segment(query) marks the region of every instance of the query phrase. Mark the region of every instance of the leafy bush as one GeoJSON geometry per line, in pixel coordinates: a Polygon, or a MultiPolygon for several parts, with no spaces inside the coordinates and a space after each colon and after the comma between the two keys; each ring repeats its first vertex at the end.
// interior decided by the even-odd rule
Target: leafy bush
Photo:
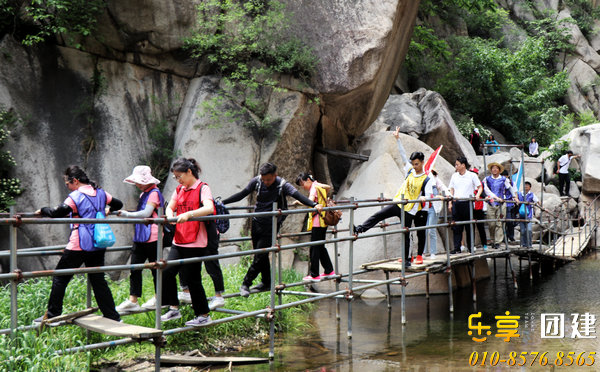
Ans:
{"type": "Polygon", "coordinates": [[[24,1],[12,0],[0,0],[0,36],[9,32],[21,39],[24,45],[33,45],[60,34],[64,35],[68,43],[73,43],[74,47],[80,48],[82,46],[74,41],[77,36],[89,36],[95,31],[99,15],[104,11],[107,3],[103,0],[32,0],[22,7],[24,1]]]}
{"type": "Polygon", "coordinates": [[[203,105],[204,113],[217,121],[240,121],[262,133],[271,129],[278,119],[266,117],[265,95],[272,89],[277,89],[276,73],[289,74],[306,81],[314,72],[317,60],[311,49],[289,32],[290,22],[283,3],[276,0],[255,0],[243,2],[232,0],[209,0],[199,3],[197,28],[192,36],[186,39],[186,46],[193,57],[207,61],[214,72],[222,76],[223,82],[221,95],[203,105]],[[223,98],[236,102],[253,115],[249,115],[242,109],[225,105],[223,98]]]}

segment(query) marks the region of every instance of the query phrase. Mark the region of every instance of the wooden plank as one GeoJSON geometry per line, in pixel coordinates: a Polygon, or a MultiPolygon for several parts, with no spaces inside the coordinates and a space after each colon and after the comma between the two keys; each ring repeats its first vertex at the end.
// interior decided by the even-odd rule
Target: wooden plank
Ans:
{"type": "Polygon", "coordinates": [[[44,320],[44,323],[56,323],[69,321],[95,312],[98,310],[98,307],[91,307],[93,308],[88,308],[83,310],[71,313],[61,315],[51,318],[44,320]]]}
{"type": "Polygon", "coordinates": [[[265,363],[269,362],[269,358],[247,357],[199,357],[180,355],[165,355],[160,357],[161,363],[168,364],[200,365],[215,364],[248,364],[265,363]]]}
{"type": "Polygon", "coordinates": [[[104,334],[121,337],[129,337],[135,339],[144,339],[157,337],[162,335],[163,331],[162,330],[123,323],[97,315],[90,314],[76,319],[72,322],[85,329],[104,334]]]}

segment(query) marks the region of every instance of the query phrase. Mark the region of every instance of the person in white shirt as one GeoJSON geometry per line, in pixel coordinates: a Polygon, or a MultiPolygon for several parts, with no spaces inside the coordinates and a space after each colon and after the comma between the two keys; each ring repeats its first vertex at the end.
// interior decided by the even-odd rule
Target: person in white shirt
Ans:
{"type": "MultiPolygon", "coordinates": [[[[456,172],[452,176],[448,187],[451,195],[455,198],[472,198],[476,190],[480,193],[481,183],[475,173],[467,171],[470,166],[466,158],[463,156],[457,158],[455,165],[456,172]]],[[[455,201],[450,201],[449,205],[454,221],[458,222],[470,220],[470,206],[468,200],[459,200],[455,201]]],[[[473,248],[469,225],[455,225],[453,229],[454,235],[454,250],[450,253],[460,253],[460,247],[463,230],[467,231],[467,245],[471,253],[473,248]]]]}
{"type": "Polygon", "coordinates": [[[569,196],[570,186],[570,182],[569,167],[572,160],[576,159],[581,157],[581,155],[573,155],[573,151],[569,150],[565,154],[558,159],[557,164],[558,165],[556,174],[558,174],[559,180],[559,188],[560,196],[569,196]]]}
{"type": "MultiPolygon", "coordinates": [[[[427,198],[433,198],[438,197],[444,194],[448,196],[448,189],[439,178],[436,171],[432,169],[429,176],[431,185],[431,194],[426,195],[427,198]]],[[[441,200],[439,201],[426,202],[424,209],[428,209],[427,216],[427,226],[438,224],[439,214],[442,210],[443,204],[441,200]]],[[[437,252],[437,228],[431,228],[427,230],[427,242],[431,259],[435,259],[437,252]]]]}
{"type": "Polygon", "coordinates": [[[529,152],[530,156],[535,157],[537,157],[539,154],[539,145],[536,140],[535,138],[532,138],[530,143],[529,144],[529,152]]]}

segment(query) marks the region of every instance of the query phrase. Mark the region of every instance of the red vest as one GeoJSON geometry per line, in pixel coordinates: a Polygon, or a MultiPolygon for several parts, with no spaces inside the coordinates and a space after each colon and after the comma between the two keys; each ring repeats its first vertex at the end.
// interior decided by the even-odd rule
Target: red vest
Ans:
{"type": "MultiPolygon", "coordinates": [[[[176,190],[177,194],[176,198],[177,204],[176,212],[178,216],[189,211],[196,210],[202,205],[201,200],[201,195],[202,187],[206,184],[202,182],[194,189],[186,189],[182,185],[178,185],[176,190]]],[[[176,224],[176,228],[175,232],[174,241],[179,244],[186,244],[195,242],[197,238],[200,227],[200,221],[189,221],[182,224],[176,224]]]]}

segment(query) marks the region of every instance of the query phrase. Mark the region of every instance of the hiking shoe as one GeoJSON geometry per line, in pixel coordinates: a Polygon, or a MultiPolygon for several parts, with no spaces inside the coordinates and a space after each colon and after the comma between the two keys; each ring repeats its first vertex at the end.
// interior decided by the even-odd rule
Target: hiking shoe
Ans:
{"type": "Polygon", "coordinates": [[[250,290],[259,291],[265,291],[270,290],[270,285],[263,283],[262,282],[257,285],[250,288],[250,290]]]}
{"type": "Polygon", "coordinates": [[[157,298],[153,297],[152,298],[141,305],[142,308],[147,309],[154,309],[156,306],[156,299],[157,298]]]}
{"type": "Polygon", "coordinates": [[[411,262],[407,261],[405,264],[405,266],[406,268],[411,267],[411,262]]]}
{"type": "Polygon", "coordinates": [[[332,270],[332,272],[328,274],[327,273],[323,273],[319,276],[323,279],[324,278],[331,278],[336,276],[337,275],[334,270],[333,272],[332,270]]]}
{"type": "Polygon", "coordinates": [[[321,281],[321,276],[314,277],[310,275],[303,277],[303,281],[317,282],[321,281]]]}
{"type": "Polygon", "coordinates": [[[116,307],[116,311],[120,313],[135,311],[137,311],[141,310],[141,308],[138,303],[133,302],[128,299],[126,299],[126,300],[116,307]]]}
{"type": "MultiPolygon", "coordinates": [[[[33,322],[34,325],[39,325],[42,323],[44,316],[41,316],[41,317],[34,319],[33,322]]],[[[51,323],[45,323],[46,326],[53,327],[59,326],[62,323],[60,322],[53,322],[51,323]]]]}
{"type": "Polygon", "coordinates": [[[194,327],[207,325],[211,323],[212,319],[207,315],[208,316],[203,316],[201,315],[191,320],[186,322],[185,325],[190,326],[194,326],[194,327]]]}
{"type": "Polygon", "coordinates": [[[174,320],[179,319],[181,318],[181,314],[179,310],[177,309],[169,309],[166,313],[161,316],[161,320],[162,322],[166,322],[174,320]]]}
{"type": "Polygon", "coordinates": [[[488,250],[488,246],[487,245],[483,245],[483,251],[487,251],[488,250]]]}
{"type": "Polygon", "coordinates": [[[225,301],[223,297],[220,297],[216,296],[210,301],[209,305],[209,309],[212,310],[222,307],[225,305],[225,301]]]}
{"type": "Polygon", "coordinates": [[[183,292],[178,292],[178,300],[184,303],[190,304],[192,303],[191,296],[189,292],[181,291],[183,292]]]}
{"type": "Polygon", "coordinates": [[[417,255],[415,260],[414,261],[415,264],[423,264],[423,259],[422,255],[417,255]]]}
{"type": "Polygon", "coordinates": [[[240,288],[240,296],[245,297],[249,297],[250,293],[248,286],[244,285],[243,284],[240,288]]]}

